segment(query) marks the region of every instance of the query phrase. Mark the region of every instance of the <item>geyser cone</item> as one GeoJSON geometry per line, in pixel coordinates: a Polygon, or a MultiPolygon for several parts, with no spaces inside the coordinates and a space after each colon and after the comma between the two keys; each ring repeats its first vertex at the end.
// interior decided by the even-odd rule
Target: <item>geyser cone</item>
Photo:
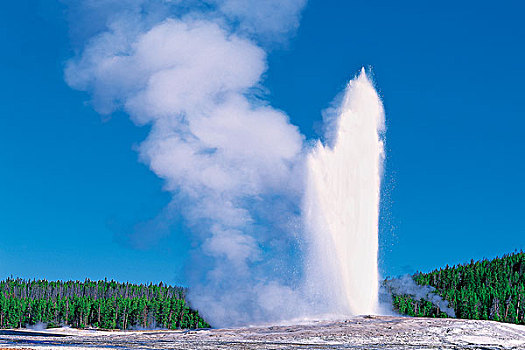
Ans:
{"type": "Polygon", "coordinates": [[[384,128],[384,113],[381,101],[363,69],[359,76],[348,84],[343,101],[334,124],[335,130],[329,147],[319,142],[308,157],[307,164],[308,171],[306,196],[304,205],[306,224],[311,240],[311,249],[308,269],[310,286],[327,307],[324,311],[343,315],[370,314],[377,313],[379,280],[377,263],[378,245],[378,219],[380,195],[380,186],[383,157],[383,144],[380,135],[384,128]]]}

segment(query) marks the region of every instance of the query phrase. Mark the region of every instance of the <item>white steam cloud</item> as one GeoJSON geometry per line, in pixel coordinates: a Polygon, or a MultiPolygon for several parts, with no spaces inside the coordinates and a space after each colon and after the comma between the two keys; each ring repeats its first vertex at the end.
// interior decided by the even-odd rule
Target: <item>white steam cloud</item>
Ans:
{"type": "MultiPolygon", "coordinates": [[[[103,115],[122,108],[137,125],[148,125],[151,131],[139,148],[140,159],[165,181],[165,190],[172,192],[172,201],[158,217],[167,223],[144,225],[161,228],[152,235],[154,239],[169,232],[169,222],[180,209],[192,233],[195,249],[190,265],[189,300],[214,327],[281,321],[325,314],[344,316],[357,313],[375,313],[377,308],[377,227],[383,146],[380,134],[385,126],[382,103],[364,70],[347,88],[344,101],[333,120],[333,139],[326,146],[319,142],[314,150],[305,149],[304,138],[283,112],[272,107],[262,96],[262,79],[267,67],[266,51],[295,33],[304,0],[89,0],[81,3],[69,2],[73,37],[81,49],[65,68],[65,78],[70,87],[91,93],[93,107],[103,115]]],[[[134,241],[151,239],[139,235],[148,229],[132,236],[134,241]]]]}
{"type": "Polygon", "coordinates": [[[271,107],[258,93],[263,73],[266,69],[266,54],[262,47],[282,40],[296,29],[304,0],[146,1],[92,1],[71,5],[71,19],[85,28],[76,32],[82,41],[83,32],[91,33],[79,52],[66,66],[65,79],[72,88],[92,93],[94,108],[104,115],[118,109],[124,109],[138,125],[149,125],[152,131],[139,148],[140,157],[166,184],[165,189],[173,193],[173,203],[183,203],[185,219],[195,234],[197,248],[192,266],[191,301],[214,326],[231,325],[277,320],[299,312],[294,285],[299,277],[292,260],[298,256],[296,234],[302,185],[301,173],[303,137],[284,113],[271,107]],[[92,28],[84,16],[94,13],[92,28]]]}

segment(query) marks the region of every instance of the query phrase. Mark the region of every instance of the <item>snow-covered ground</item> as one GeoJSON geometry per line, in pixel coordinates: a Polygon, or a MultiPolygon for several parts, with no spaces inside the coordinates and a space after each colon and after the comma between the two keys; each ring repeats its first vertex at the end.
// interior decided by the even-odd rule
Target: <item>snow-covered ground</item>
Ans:
{"type": "Polygon", "coordinates": [[[342,349],[478,349],[525,349],[525,326],[521,326],[488,321],[445,319],[411,318],[384,316],[360,316],[340,321],[321,321],[292,325],[264,326],[240,328],[187,331],[95,331],[64,328],[40,331],[35,334],[33,330],[17,330],[12,335],[0,333],[0,348],[37,349],[41,350],[54,349],[66,350],[93,349],[342,349]]]}

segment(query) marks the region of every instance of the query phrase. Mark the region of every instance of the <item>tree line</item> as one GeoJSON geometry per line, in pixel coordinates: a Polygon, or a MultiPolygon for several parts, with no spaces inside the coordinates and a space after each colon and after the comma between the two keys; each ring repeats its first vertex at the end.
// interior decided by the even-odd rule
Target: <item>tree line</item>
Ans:
{"type": "MultiPolygon", "coordinates": [[[[520,251],[490,260],[486,259],[479,261],[472,260],[468,263],[437,269],[428,273],[419,272],[413,275],[414,281],[420,285],[429,285],[435,288],[440,296],[449,302],[449,306],[453,308],[458,318],[491,320],[519,324],[525,324],[525,253],[520,251]]],[[[426,300],[414,300],[406,295],[393,296],[394,305],[401,313],[413,316],[438,317],[448,317],[437,309],[429,306],[426,300]]]]}
{"type": "Polygon", "coordinates": [[[394,309],[402,314],[415,317],[422,317],[445,318],[449,317],[446,313],[441,311],[439,307],[431,302],[423,299],[418,300],[414,300],[411,296],[407,295],[392,295],[392,302],[394,309]]]}
{"type": "Polygon", "coordinates": [[[208,328],[209,324],[195,310],[191,309],[185,299],[185,289],[181,287],[166,286],[162,284],[137,285],[112,281],[65,281],[27,280],[9,278],[0,282],[0,328],[13,328],[45,322],[49,328],[63,325],[81,328],[91,327],[106,329],[151,329],[155,328],[180,329],[208,328]]]}

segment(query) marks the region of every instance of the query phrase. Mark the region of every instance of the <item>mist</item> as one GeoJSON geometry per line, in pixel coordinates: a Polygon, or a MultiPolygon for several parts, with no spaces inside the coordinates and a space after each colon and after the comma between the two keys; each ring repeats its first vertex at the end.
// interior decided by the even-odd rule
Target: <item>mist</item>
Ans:
{"type": "Polygon", "coordinates": [[[382,299],[382,307],[387,311],[390,307],[389,311],[394,312],[392,309],[392,294],[397,295],[406,295],[410,296],[417,301],[422,299],[430,302],[434,305],[438,306],[441,311],[446,313],[449,317],[456,317],[455,312],[449,305],[447,301],[441,298],[434,287],[426,285],[422,286],[415,283],[414,279],[409,275],[404,275],[400,277],[385,280],[383,284],[382,299]]]}
{"type": "MultiPolygon", "coordinates": [[[[88,92],[92,107],[102,114],[110,114],[117,110],[124,110],[136,125],[149,127],[149,135],[138,147],[139,159],[164,181],[164,190],[171,193],[171,201],[158,218],[168,221],[180,211],[190,232],[193,250],[188,265],[189,301],[215,327],[278,322],[291,319],[303,319],[327,313],[342,315],[376,311],[377,295],[377,224],[382,146],[377,134],[384,126],[382,104],[364,70],[353,85],[362,87],[348,90],[345,109],[335,119],[346,115],[361,115],[349,123],[365,121],[371,114],[374,118],[366,130],[368,136],[361,145],[377,142],[370,160],[355,162],[359,169],[368,169],[356,177],[353,185],[359,186],[360,177],[369,175],[373,178],[368,191],[372,196],[365,206],[355,206],[355,210],[365,210],[369,253],[364,255],[371,274],[366,281],[366,293],[371,293],[366,307],[348,306],[348,288],[358,289],[355,284],[365,280],[354,279],[338,286],[337,295],[327,294],[329,309],[322,300],[327,290],[322,279],[311,277],[316,252],[324,251],[322,240],[312,239],[312,231],[322,235],[322,227],[305,229],[305,194],[313,189],[307,159],[315,151],[285,113],[271,106],[265,97],[263,84],[268,52],[284,44],[297,29],[305,0],[272,0],[144,1],[91,0],[80,3],[68,1],[71,37],[78,50],[65,66],[65,80],[73,89],[88,92]],[[373,111],[361,113],[367,109],[355,99],[365,96],[373,111]],[[339,311],[343,297],[345,307],[339,311]]],[[[169,234],[169,228],[149,235],[146,229],[133,237],[134,241],[145,241],[169,234]]],[[[329,272],[335,262],[325,259],[319,271],[329,272]]],[[[314,192],[324,191],[322,183],[314,192]]]]}
{"type": "MultiPolygon", "coordinates": [[[[81,31],[94,33],[90,38],[82,38],[78,54],[69,61],[65,69],[65,79],[72,88],[90,93],[92,106],[103,115],[123,109],[138,126],[149,125],[151,132],[138,148],[140,160],[165,181],[164,189],[172,193],[172,202],[166,210],[181,208],[195,247],[189,267],[190,301],[215,325],[235,325],[280,319],[288,312],[293,314],[293,290],[300,277],[294,262],[299,254],[297,240],[302,184],[300,179],[304,138],[285,113],[270,106],[263,96],[261,82],[267,67],[266,47],[282,43],[296,28],[304,1],[209,1],[205,4],[185,1],[89,1],[81,6],[71,5],[70,17],[89,27],[82,15],[95,14],[95,27],[81,31]]],[[[147,235],[133,239],[149,240],[147,235]]]]}

